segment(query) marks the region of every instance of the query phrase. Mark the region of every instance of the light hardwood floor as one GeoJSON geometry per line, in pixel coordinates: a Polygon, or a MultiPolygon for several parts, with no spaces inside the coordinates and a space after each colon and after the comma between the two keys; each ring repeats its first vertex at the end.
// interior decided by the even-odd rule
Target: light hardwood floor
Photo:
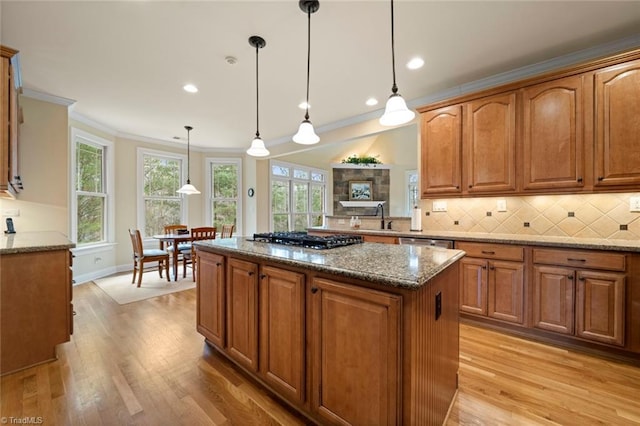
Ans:
{"type": "MultiPolygon", "coordinates": [[[[1,377],[1,415],[9,425],[11,420],[32,417],[46,425],[301,425],[308,422],[277,402],[204,344],[203,339],[195,330],[195,289],[121,306],[115,303],[93,283],[74,287],[75,331],[71,341],[58,347],[59,360],[1,377]]],[[[613,425],[640,424],[640,369],[548,346],[461,324],[460,388],[447,425],[525,425],[548,424],[575,425],[602,424],[613,425]]]]}

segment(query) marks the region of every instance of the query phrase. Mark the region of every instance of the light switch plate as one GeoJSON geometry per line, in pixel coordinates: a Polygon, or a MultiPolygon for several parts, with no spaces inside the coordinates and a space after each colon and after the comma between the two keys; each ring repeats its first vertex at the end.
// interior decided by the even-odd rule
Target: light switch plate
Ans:
{"type": "Polygon", "coordinates": [[[447,202],[445,201],[434,201],[432,205],[432,211],[437,212],[446,212],[447,210],[447,202]]]}
{"type": "Polygon", "coordinates": [[[632,212],[640,212],[640,197],[630,197],[630,202],[629,211],[632,212]]]}
{"type": "Polygon", "coordinates": [[[506,200],[502,199],[498,200],[497,201],[497,211],[500,212],[506,212],[507,210],[507,205],[506,200]]]}

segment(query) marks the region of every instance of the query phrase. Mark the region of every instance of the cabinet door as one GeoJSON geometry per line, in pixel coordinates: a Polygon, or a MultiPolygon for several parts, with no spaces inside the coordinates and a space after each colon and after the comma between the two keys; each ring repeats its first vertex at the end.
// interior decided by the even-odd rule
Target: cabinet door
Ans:
{"type": "Polygon", "coordinates": [[[533,326],[539,328],[565,334],[574,334],[574,323],[575,271],[572,269],[548,266],[534,266],[533,289],[533,299],[532,303],[533,313],[533,326]]]}
{"type": "Polygon", "coordinates": [[[227,350],[230,356],[250,370],[257,371],[258,367],[258,280],[257,272],[258,264],[233,258],[229,258],[228,263],[226,292],[227,296],[227,350]]]}
{"type": "Polygon", "coordinates": [[[471,258],[464,257],[460,262],[461,263],[460,274],[460,311],[481,315],[487,315],[487,261],[483,259],[471,258]]]}
{"type": "Polygon", "coordinates": [[[595,77],[595,127],[596,149],[595,161],[596,187],[616,185],[640,185],[640,144],[638,140],[640,133],[640,69],[640,59],[620,65],[612,66],[596,72],[595,77]]]}
{"type": "Polygon", "coordinates": [[[464,155],[466,192],[471,193],[515,191],[516,187],[515,182],[516,107],[516,93],[510,93],[469,102],[465,107],[464,145],[465,149],[464,155]]]}
{"type": "Polygon", "coordinates": [[[381,243],[388,244],[398,244],[398,239],[395,237],[376,235],[369,235],[363,234],[365,235],[362,235],[364,243],[365,242],[381,243]]]}
{"type": "Polygon", "coordinates": [[[524,318],[523,314],[524,298],[524,264],[517,262],[493,261],[489,263],[488,300],[488,316],[498,319],[515,323],[522,324],[524,318]]]}
{"type": "Polygon", "coordinates": [[[367,289],[362,289],[326,279],[314,278],[310,289],[312,325],[311,333],[312,345],[311,351],[312,363],[312,409],[329,423],[348,425],[384,425],[399,424],[399,356],[401,299],[396,296],[367,289]]]}
{"type": "Polygon", "coordinates": [[[224,277],[225,265],[225,258],[219,255],[198,250],[197,269],[197,330],[207,339],[221,349],[224,348],[225,340],[225,281],[224,277]]]}
{"type": "Polygon", "coordinates": [[[583,81],[581,76],[572,76],[536,85],[523,89],[523,129],[524,173],[523,186],[524,190],[570,188],[579,188],[583,187],[584,161],[584,136],[583,81]]]}
{"type": "Polygon", "coordinates": [[[576,333],[579,337],[620,346],[624,346],[625,296],[625,274],[607,273],[592,271],[578,271],[576,308],[576,333]]]}
{"type": "Polygon", "coordinates": [[[294,401],[303,402],[305,397],[304,386],[305,370],[305,340],[304,336],[305,320],[305,275],[265,265],[260,273],[260,373],[272,386],[285,396],[294,401]]]}
{"type": "Polygon", "coordinates": [[[461,154],[462,132],[462,108],[459,104],[423,113],[421,117],[421,188],[423,199],[432,194],[461,193],[461,154]]]}

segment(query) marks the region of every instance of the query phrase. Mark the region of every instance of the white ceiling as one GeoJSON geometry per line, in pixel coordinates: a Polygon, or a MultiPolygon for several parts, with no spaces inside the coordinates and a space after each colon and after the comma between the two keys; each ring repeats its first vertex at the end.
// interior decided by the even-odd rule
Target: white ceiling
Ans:
{"type": "MultiPolygon", "coordinates": [[[[120,135],[171,141],[175,135],[186,138],[185,124],[192,125],[191,140],[193,147],[245,151],[255,132],[255,51],[247,41],[252,34],[266,38],[266,47],[260,51],[260,132],[268,147],[290,140],[305,113],[296,106],[305,98],[307,18],[295,1],[103,1],[1,1],[1,43],[20,51],[24,88],[75,100],[73,112],[115,130],[120,135]],[[182,91],[184,83],[194,83],[201,89],[196,95],[182,91]],[[230,55],[237,58],[236,65],[229,65],[224,58],[230,55]]],[[[397,81],[400,92],[414,108],[430,96],[476,80],[588,48],[625,39],[640,40],[640,1],[402,1],[395,2],[395,32],[397,81]],[[426,63],[422,70],[410,71],[404,65],[414,55],[422,56],[426,63]]],[[[318,131],[379,116],[391,89],[390,1],[353,1],[323,0],[311,20],[311,45],[310,116],[318,131]],[[363,102],[372,95],[381,102],[373,108],[363,102]]]]}

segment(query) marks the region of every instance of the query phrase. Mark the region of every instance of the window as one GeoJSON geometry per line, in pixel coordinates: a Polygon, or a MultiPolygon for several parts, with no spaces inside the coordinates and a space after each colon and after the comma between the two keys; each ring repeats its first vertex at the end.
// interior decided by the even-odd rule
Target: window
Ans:
{"type": "Polygon", "coordinates": [[[113,205],[111,192],[113,187],[113,144],[109,141],[72,127],[71,132],[71,162],[72,166],[71,187],[72,192],[71,203],[71,236],[79,247],[103,244],[113,239],[113,205]]]}
{"type": "Polygon", "coordinates": [[[405,206],[407,215],[410,216],[412,211],[415,206],[419,204],[418,191],[418,175],[416,170],[406,171],[405,181],[407,190],[406,195],[406,204],[405,206]]]}
{"type": "Polygon", "coordinates": [[[241,159],[229,158],[231,159],[208,159],[208,177],[209,175],[207,190],[209,197],[207,208],[207,220],[212,226],[216,227],[220,230],[224,224],[232,224],[236,226],[235,235],[242,235],[241,222],[242,212],[240,195],[242,194],[241,181],[241,159]]]}
{"type": "Polygon", "coordinates": [[[183,165],[185,161],[185,156],[142,149],[138,149],[138,178],[141,197],[138,208],[138,224],[144,237],[148,237],[158,234],[163,234],[164,225],[185,223],[187,215],[183,196],[177,193],[183,179],[183,165]]]}
{"type": "Polygon", "coordinates": [[[326,208],[326,190],[327,172],[293,164],[271,162],[271,228],[273,232],[296,231],[304,231],[311,226],[322,226],[326,208]]]}

